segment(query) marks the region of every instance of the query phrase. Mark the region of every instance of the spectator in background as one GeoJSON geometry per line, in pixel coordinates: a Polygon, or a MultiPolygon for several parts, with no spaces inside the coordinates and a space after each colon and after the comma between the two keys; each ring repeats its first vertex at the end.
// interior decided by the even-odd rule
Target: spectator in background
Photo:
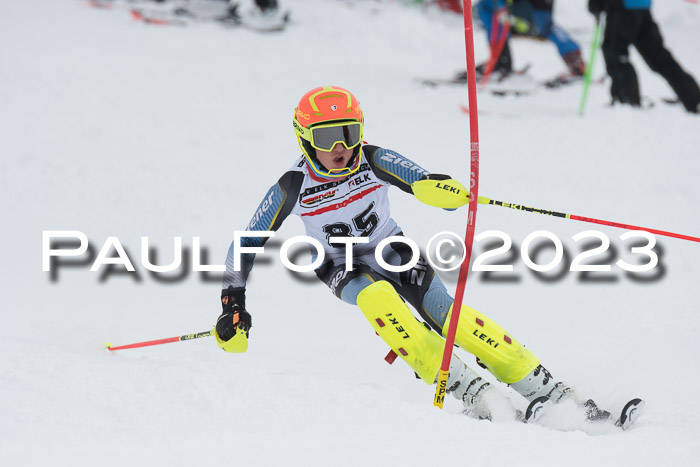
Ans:
{"type": "MultiPolygon", "coordinates": [[[[507,19],[511,25],[511,33],[522,36],[533,37],[548,40],[555,44],[571,75],[576,76],[583,76],[585,69],[585,64],[582,58],[579,45],[573,40],[567,32],[553,22],[552,16],[554,0],[481,0],[476,7],[478,15],[485,28],[491,44],[497,42],[499,33],[502,29],[502,25],[507,19]]],[[[501,79],[512,73],[512,59],[507,39],[504,47],[495,64],[493,71],[501,79]]],[[[478,79],[483,75],[486,65],[482,64],[477,66],[476,73],[478,79]]]]}
{"type": "Polygon", "coordinates": [[[629,59],[629,46],[633,44],[650,68],[664,77],[676,94],[687,111],[695,113],[700,113],[700,89],[694,78],[683,69],[664,45],[660,31],[650,12],[651,0],[589,0],[588,7],[590,12],[598,17],[604,10],[607,14],[602,49],[608,73],[612,79],[611,92],[612,101],[639,107],[641,103],[638,79],[634,68],[629,59]]]}

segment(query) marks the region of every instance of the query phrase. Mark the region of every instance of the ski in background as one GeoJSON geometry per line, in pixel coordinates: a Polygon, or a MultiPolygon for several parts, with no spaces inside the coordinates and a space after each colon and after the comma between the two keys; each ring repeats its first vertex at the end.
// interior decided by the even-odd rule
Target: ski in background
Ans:
{"type": "Polygon", "coordinates": [[[126,10],[134,20],[150,25],[173,26],[185,27],[193,23],[211,23],[233,28],[241,28],[263,33],[278,32],[283,31],[289,23],[291,18],[291,11],[262,12],[258,11],[241,12],[236,4],[221,10],[218,14],[203,14],[188,8],[187,1],[124,0],[87,0],[86,4],[91,7],[104,10],[126,10]]]}
{"type": "Polygon", "coordinates": [[[87,5],[94,8],[110,10],[114,8],[114,2],[111,0],[87,0],[87,5]]]}
{"type": "Polygon", "coordinates": [[[143,22],[147,24],[179,26],[187,26],[191,23],[215,23],[227,27],[238,28],[238,27],[261,33],[281,32],[286,28],[290,21],[291,14],[289,11],[281,12],[275,17],[269,17],[269,19],[264,21],[252,21],[248,15],[241,15],[235,7],[231,8],[226,15],[211,17],[202,16],[190,10],[181,7],[170,10],[150,10],[134,8],[130,10],[131,15],[135,20],[143,22]]]}
{"type": "MultiPolygon", "coordinates": [[[[479,86],[479,90],[500,97],[510,96],[519,97],[531,95],[542,89],[549,90],[556,90],[570,85],[584,83],[584,77],[567,72],[561,73],[550,79],[537,81],[527,73],[532,65],[528,64],[523,68],[515,70],[507,76],[498,77],[494,76],[485,86],[479,86]]],[[[446,86],[457,86],[466,84],[466,76],[465,72],[459,72],[453,78],[417,79],[424,88],[434,88],[446,86]]],[[[603,85],[608,77],[603,74],[600,78],[591,80],[592,85],[603,85]]]]}
{"type": "MultiPolygon", "coordinates": [[[[518,69],[514,69],[509,75],[503,76],[496,72],[491,74],[491,78],[487,84],[478,86],[479,91],[487,91],[499,96],[499,93],[526,95],[534,91],[535,83],[527,73],[532,64],[528,64],[523,67],[518,69]]],[[[458,72],[452,78],[424,79],[418,79],[418,81],[424,88],[433,88],[445,86],[451,86],[466,85],[467,81],[467,76],[466,72],[458,72]]],[[[480,81],[479,75],[476,80],[480,81]]]]}

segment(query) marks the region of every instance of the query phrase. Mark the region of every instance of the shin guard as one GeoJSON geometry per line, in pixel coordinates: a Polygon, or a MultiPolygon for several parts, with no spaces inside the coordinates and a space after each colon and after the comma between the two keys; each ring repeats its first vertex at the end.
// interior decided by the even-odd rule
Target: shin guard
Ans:
{"type": "Polygon", "coordinates": [[[400,357],[411,367],[422,380],[429,384],[434,384],[441,363],[444,346],[444,341],[415,318],[391,284],[386,281],[377,281],[360,292],[357,297],[357,304],[376,332],[389,346],[400,357]]]}
{"type": "MultiPolygon", "coordinates": [[[[514,383],[521,380],[539,365],[539,361],[535,355],[523,346],[496,323],[468,306],[463,305],[460,314],[455,341],[457,345],[476,356],[479,362],[486,368],[500,381],[507,384],[514,383]]],[[[443,335],[447,336],[452,310],[451,306],[443,330],[443,335]]]]}

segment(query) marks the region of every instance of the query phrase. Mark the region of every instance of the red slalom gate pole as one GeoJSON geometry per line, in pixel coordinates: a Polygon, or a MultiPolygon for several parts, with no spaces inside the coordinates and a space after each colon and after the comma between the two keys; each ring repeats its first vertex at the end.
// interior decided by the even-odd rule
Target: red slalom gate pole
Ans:
{"type": "Polygon", "coordinates": [[[213,330],[208,331],[167,338],[160,339],[114,347],[111,343],[107,342],[104,347],[110,351],[122,350],[127,349],[135,348],[158,345],[207,337],[213,335],[213,330]]]}
{"type": "Polygon", "coordinates": [[[479,164],[479,147],[477,94],[475,72],[473,23],[471,0],[463,0],[464,23],[469,105],[470,127],[470,198],[465,238],[465,257],[460,268],[457,287],[449,324],[443,356],[439,373],[434,401],[434,405],[442,409],[446,393],[449,370],[460,313],[469,269],[473,243],[478,202],[479,164]]]}

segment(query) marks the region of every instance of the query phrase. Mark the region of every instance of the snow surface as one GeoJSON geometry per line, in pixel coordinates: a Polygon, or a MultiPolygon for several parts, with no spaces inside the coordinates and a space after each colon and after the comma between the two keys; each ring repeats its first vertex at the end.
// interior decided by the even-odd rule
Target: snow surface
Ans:
{"type": "MultiPolygon", "coordinates": [[[[106,340],[118,345],[209,330],[219,313],[220,273],[191,273],[191,263],[176,274],[151,274],[140,264],[140,236],[148,236],[161,264],[172,261],[175,236],[191,254],[194,237],[200,237],[207,264],[222,264],[234,230],[244,228],[267,189],[299,154],[290,123],[293,107],[304,92],[320,84],[343,85],[360,97],[366,117],[366,140],[398,151],[431,170],[468,180],[469,119],[459,108],[468,102],[465,88],[423,89],[414,77],[447,77],[465,66],[461,18],[405,2],[286,0],[294,21],[283,34],[263,35],[204,24],[184,28],[152,27],[132,21],[124,10],[101,11],[74,0],[0,1],[0,180],[2,187],[2,297],[5,304],[0,320],[0,463],[5,466],[242,465],[571,465],[692,465],[700,454],[699,366],[698,361],[700,244],[657,236],[662,262],[646,282],[613,266],[611,273],[565,273],[548,281],[536,277],[516,255],[514,274],[470,276],[465,302],[496,320],[537,354],[547,369],[615,412],[632,396],[644,397],[648,408],[630,432],[574,423],[564,432],[540,426],[481,422],[460,415],[461,404],[449,397],[443,412],[431,406],[434,389],[418,380],[401,360],[391,366],[382,361],[387,349],[358,310],[337,300],[311,273],[293,275],[280,264],[277,253],[281,241],[304,232],[299,219],[289,219],[253,270],[246,297],[255,321],[247,354],[233,355],[219,351],[211,338],[112,353],[101,349],[106,340]],[[76,230],[86,233],[94,256],[110,236],[119,237],[137,271],[129,274],[119,267],[92,272],[86,255],[51,272],[42,272],[42,230],[76,230]]],[[[480,94],[481,196],[698,236],[700,119],[661,103],[647,111],[607,106],[607,86],[593,86],[584,118],[576,116],[581,86],[515,99],[480,94]]],[[[571,256],[582,250],[570,237],[598,226],[481,205],[476,231],[503,230],[514,240],[514,252],[530,232],[547,229],[561,238],[571,256]]],[[[670,49],[688,71],[700,78],[699,6],[679,0],[667,0],[652,7],[670,49]]],[[[393,214],[407,235],[423,245],[437,231],[464,232],[466,210],[450,213],[426,206],[392,189],[393,214]]],[[[519,40],[512,43],[516,65],[532,64],[531,74],[540,80],[564,70],[552,44],[519,40]]],[[[575,35],[588,57],[593,21],[582,0],[557,3],[555,18],[575,35]]],[[[672,96],[671,88],[633,53],[644,95],[653,100],[672,96]]],[[[619,229],[597,227],[610,237],[616,253],[597,259],[635,261],[619,229]]],[[[487,58],[485,38],[479,29],[475,42],[477,62],[487,58]]],[[[513,391],[500,385],[519,408],[525,404],[513,391]]],[[[454,275],[446,275],[448,288],[455,287],[454,275]]],[[[604,74],[600,57],[595,75],[604,74]]],[[[474,358],[457,351],[471,365],[474,358]]]]}

